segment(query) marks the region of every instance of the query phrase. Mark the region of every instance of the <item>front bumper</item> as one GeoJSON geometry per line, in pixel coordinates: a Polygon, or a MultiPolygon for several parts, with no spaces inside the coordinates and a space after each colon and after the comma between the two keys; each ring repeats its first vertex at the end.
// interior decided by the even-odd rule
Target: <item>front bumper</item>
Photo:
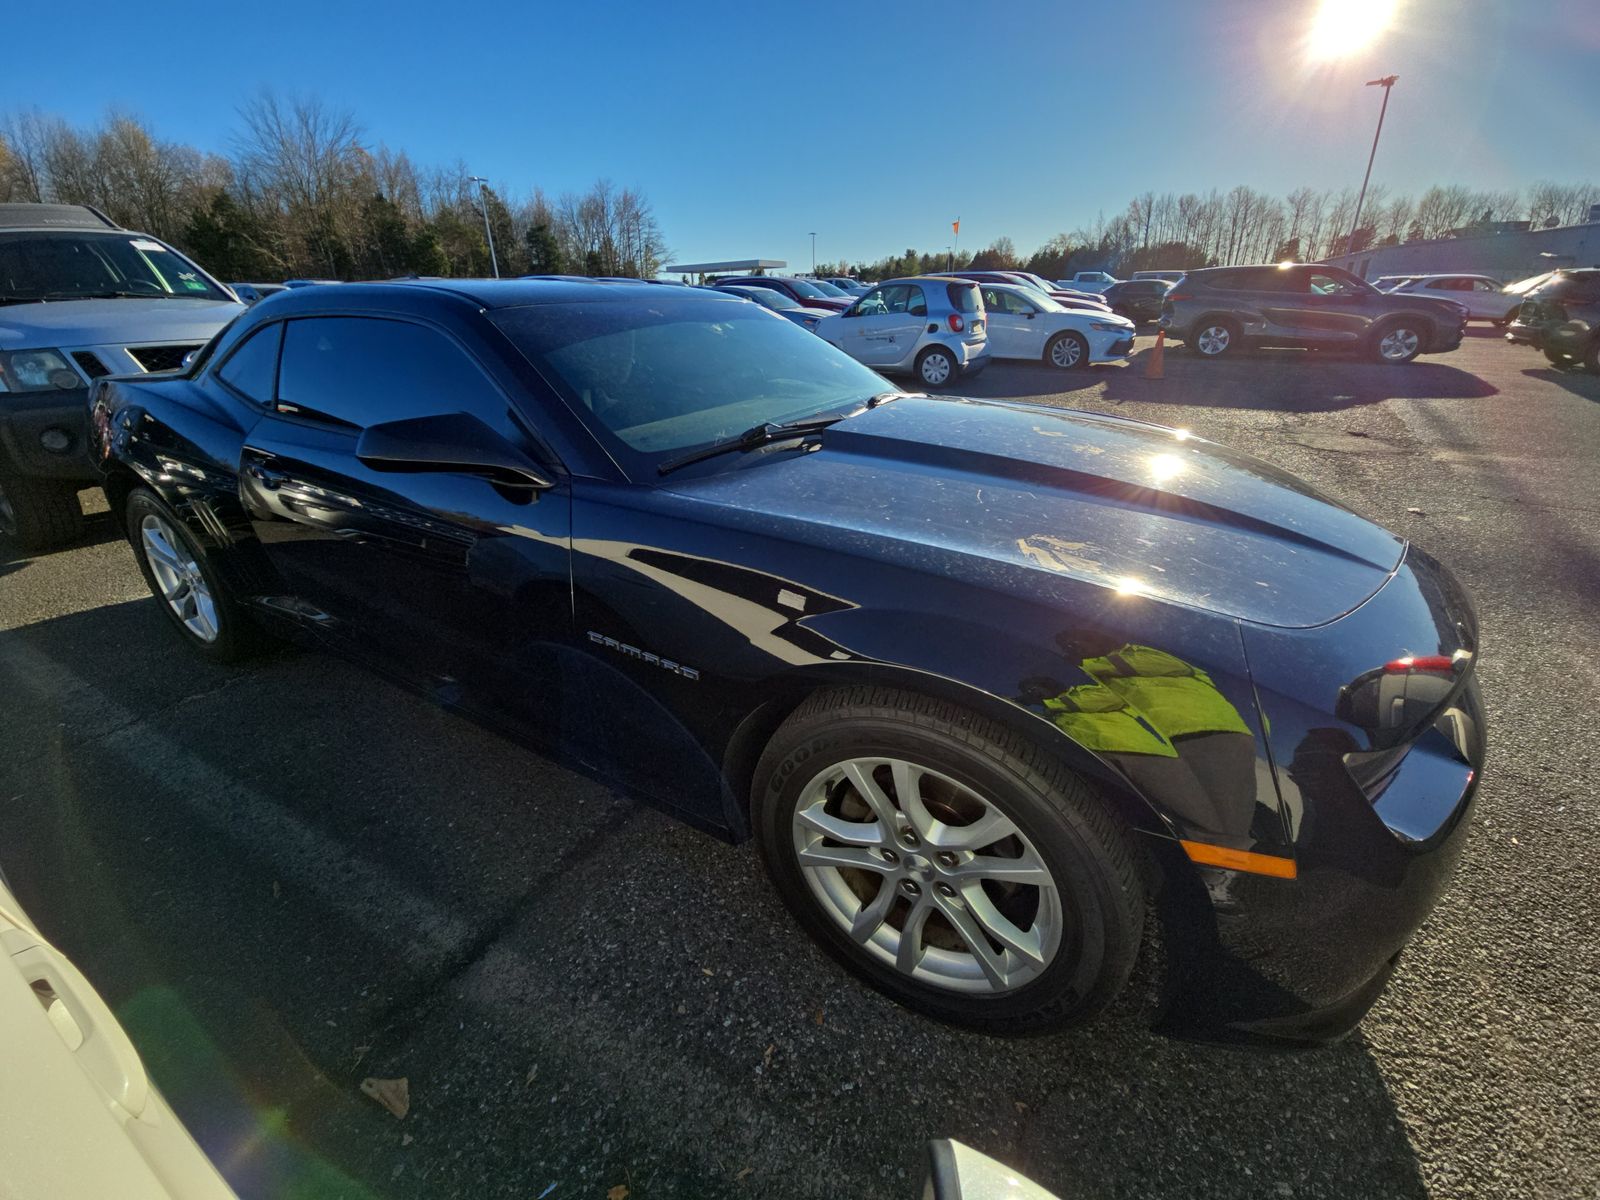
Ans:
{"type": "Polygon", "coordinates": [[[1282,879],[1196,866],[1185,903],[1163,905],[1172,976],[1162,1029],[1177,1036],[1301,1046],[1335,1039],[1353,1029],[1380,993],[1401,952],[1446,888],[1461,857],[1485,757],[1485,724],[1471,663],[1476,652],[1476,619],[1460,587],[1439,565],[1412,547],[1388,584],[1354,612],[1324,627],[1297,630],[1244,625],[1243,632],[1284,817],[1284,841],[1296,864],[1297,878],[1282,879]],[[1418,657],[1455,664],[1443,671],[1406,667],[1418,657]]]}
{"type": "Polygon", "coordinates": [[[1543,347],[1543,330],[1541,326],[1514,321],[1508,328],[1505,334],[1505,340],[1510,343],[1528,345],[1537,349],[1543,347]]]}
{"type": "Polygon", "coordinates": [[[47,392],[0,393],[0,457],[13,469],[24,476],[98,483],[100,477],[88,454],[87,402],[89,389],[85,387],[47,392]],[[41,442],[42,436],[55,431],[68,440],[62,450],[48,450],[41,442]]]}

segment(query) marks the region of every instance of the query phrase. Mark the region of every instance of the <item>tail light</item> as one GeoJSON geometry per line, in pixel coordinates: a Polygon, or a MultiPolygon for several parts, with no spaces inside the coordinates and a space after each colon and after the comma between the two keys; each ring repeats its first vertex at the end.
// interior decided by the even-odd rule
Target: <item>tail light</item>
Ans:
{"type": "Polygon", "coordinates": [[[1422,656],[1406,656],[1386,663],[1384,669],[1387,673],[1399,673],[1415,671],[1453,672],[1456,666],[1456,660],[1451,657],[1439,655],[1426,655],[1422,656]]]}
{"type": "Polygon", "coordinates": [[[957,313],[951,313],[947,318],[948,324],[951,331],[957,333],[963,332],[965,328],[965,322],[962,316],[957,313]]]}
{"type": "Polygon", "coordinates": [[[1165,299],[1168,302],[1186,301],[1192,298],[1191,294],[1187,293],[1182,293],[1173,291],[1166,294],[1165,299]]]}

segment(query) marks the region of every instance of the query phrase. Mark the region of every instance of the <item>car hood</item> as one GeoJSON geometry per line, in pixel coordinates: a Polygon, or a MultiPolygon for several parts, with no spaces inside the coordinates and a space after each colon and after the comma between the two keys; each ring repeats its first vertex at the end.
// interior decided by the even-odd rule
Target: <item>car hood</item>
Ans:
{"type": "Polygon", "coordinates": [[[53,301],[0,307],[0,350],[135,344],[145,342],[206,341],[245,307],[232,302],[183,298],[141,300],[128,298],[53,301]]]}
{"type": "Polygon", "coordinates": [[[671,490],[731,509],[728,518],[842,551],[888,557],[981,586],[1063,599],[1084,583],[1124,596],[1143,596],[1276,626],[1304,627],[1328,622],[1354,609],[1380,588],[1402,560],[1405,542],[1266,463],[1172,429],[1088,413],[983,400],[910,396],[859,414],[826,430],[819,450],[674,483],[671,490]]]}

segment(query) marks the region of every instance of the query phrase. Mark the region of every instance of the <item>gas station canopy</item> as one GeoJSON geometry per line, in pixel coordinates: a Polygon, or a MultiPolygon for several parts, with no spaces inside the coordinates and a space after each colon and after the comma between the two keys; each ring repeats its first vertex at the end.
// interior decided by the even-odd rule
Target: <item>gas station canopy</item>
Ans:
{"type": "Polygon", "coordinates": [[[728,273],[780,269],[789,265],[783,260],[750,259],[717,262],[678,264],[668,265],[660,269],[663,273],[700,274],[728,273]]]}

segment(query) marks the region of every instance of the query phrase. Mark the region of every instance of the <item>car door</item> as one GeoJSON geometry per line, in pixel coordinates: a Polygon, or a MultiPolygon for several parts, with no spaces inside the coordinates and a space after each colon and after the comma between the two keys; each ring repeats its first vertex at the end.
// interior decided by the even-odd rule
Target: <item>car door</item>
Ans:
{"type": "Polygon", "coordinates": [[[1468,307],[1470,318],[1481,320],[1502,320],[1511,306],[1512,301],[1504,293],[1500,285],[1487,278],[1470,277],[1466,281],[1469,287],[1454,298],[1468,307]]]}
{"type": "Polygon", "coordinates": [[[300,318],[286,322],[274,399],[245,439],[240,465],[240,494],[260,543],[285,588],[266,603],[317,632],[330,643],[454,704],[490,710],[548,741],[541,728],[560,721],[560,669],[553,646],[570,637],[570,489],[527,416],[456,338],[431,325],[386,317],[341,315],[300,318]],[[442,417],[469,422],[489,441],[544,465],[552,485],[547,487],[518,486],[462,468],[402,469],[356,452],[365,430],[391,421],[442,417]]]}
{"type": "Polygon", "coordinates": [[[1320,342],[1353,342],[1363,337],[1372,317],[1365,303],[1370,294],[1359,289],[1349,280],[1333,273],[1313,270],[1294,271],[1295,291],[1300,303],[1300,337],[1320,342]]]}
{"type": "Polygon", "coordinates": [[[991,285],[981,288],[986,313],[988,342],[991,355],[1001,358],[1038,358],[1043,349],[1034,345],[1039,340],[1034,319],[1030,316],[1035,310],[1027,301],[1005,289],[991,285]]]}
{"type": "Polygon", "coordinates": [[[845,349],[864,364],[883,367],[897,365],[908,357],[920,334],[921,320],[911,311],[921,304],[924,317],[927,311],[919,290],[910,285],[897,284],[883,286],[868,294],[851,310],[855,315],[848,318],[846,336],[850,343],[845,349]]]}

